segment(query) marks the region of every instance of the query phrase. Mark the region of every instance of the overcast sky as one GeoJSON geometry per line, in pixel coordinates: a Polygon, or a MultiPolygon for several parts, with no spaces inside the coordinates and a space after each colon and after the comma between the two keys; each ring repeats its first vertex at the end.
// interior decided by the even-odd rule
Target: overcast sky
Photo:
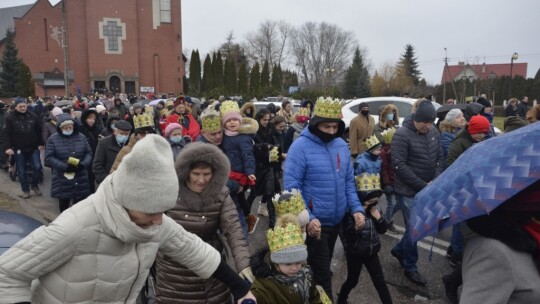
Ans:
{"type": "MultiPolygon", "coordinates": [[[[283,20],[297,26],[309,21],[323,21],[339,25],[342,29],[353,32],[360,46],[367,50],[367,61],[371,64],[372,70],[379,68],[386,62],[395,63],[400,57],[406,44],[411,44],[415,47],[417,59],[422,76],[431,84],[437,84],[441,81],[446,46],[450,65],[463,61],[473,64],[492,63],[509,63],[513,52],[519,52],[519,58],[516,62],[528,62],[527,77],[534,77],[540,66],[540,18],[538,14],[540,10],[540,0],[392,0],[369,1],[351,0],[275,0],[271,1],[249,0],[183,0],[182,5],[183,47],[188,50],[197,49],[203,54],[214,49],[224,42],[229,32],[233,32],[237,42],[243,41],[247,33],[254,31],[263,19],[283,20]]],[[[35,0],[0,0],[0,8],[10,6],[33,3],[35,0]]],[[[59,0],[51,0],[53,4],[59,0]]]]}

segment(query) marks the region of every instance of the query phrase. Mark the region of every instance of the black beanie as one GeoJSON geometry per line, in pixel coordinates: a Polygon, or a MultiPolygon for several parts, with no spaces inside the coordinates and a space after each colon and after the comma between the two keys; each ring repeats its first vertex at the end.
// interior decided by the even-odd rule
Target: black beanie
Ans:
{"type": "Polygon", "coordinates": [[[115,128],[116,128],[123,131],[131,131],[132,129],[132,127],[130,123],[124,120],[118,120],[115,124],[115,128]]]}
{"type": "Polygon", "coordinates": [[[414,121],[419,122],[434,122],[434,121],[436,117],[436,111],[431,101],[427,100],[422,100],[418,105],[413,117],[414,121]]]}
{"type": "Polygon", "coordinates": [[[362,202],[364,202],[369,200],[375,197],[380,198],[382,195],[382,191],[380,190],[374,190],[370,191],[360,191],[359,193],[359,197],[362,202]]]}
{"type": "Polygon", "coordinates": [[[486,99],[482,97],[479,97],[476,102],[484,106],[484,108],[491,107],[492,107],[491,102],[486,99]]]}

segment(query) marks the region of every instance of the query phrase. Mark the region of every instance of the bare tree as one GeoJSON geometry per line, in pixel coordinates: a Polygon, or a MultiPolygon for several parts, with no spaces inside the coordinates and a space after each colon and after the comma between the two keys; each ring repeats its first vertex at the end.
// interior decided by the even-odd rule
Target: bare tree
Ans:
{"type": "Polygon", "coordinates": [[[287,43],[293,27],[284,21],[277,21],[267,20],[260,24],[258,29],[254,32],[247,34],[246,39],[246,45],[251,59],[261,62],[268,61],[270,66],[279,65],[286,59],[287,53],[287,43]]]}
{"type": "Polygon", "coordinates": [[[296,64],[300,69],[306,84],[321,86],[335,83],[343,74],[349,66],[357,44],[356,40],[352,32],[345,31],[336,25],[323,22],[319,23],[307,22],[294,31],[290,40],[290,44],[291,52],[295,60],[296,64]]]}

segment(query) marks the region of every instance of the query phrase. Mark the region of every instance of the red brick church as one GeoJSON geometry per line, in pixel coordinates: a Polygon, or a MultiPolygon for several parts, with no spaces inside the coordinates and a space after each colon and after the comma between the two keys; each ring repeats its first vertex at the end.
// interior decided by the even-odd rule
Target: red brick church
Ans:
{"type": "Polygon", "coordinates": [[[38,0],[32,5],[0,9],[0,52],[3,52],[3,45],[7,27],[15,29],[15,42],[18,49],[18,55],[30,68],[36,84],[36,95],[41,96],[64,95],[64,64],[63,27],[66,31],[66,46],[69,88],[71,94],[89,92],[93,89],[105,89],[115,92],[140,94],[152,91],[162,94],[170,93],[179,94],[183,91],[184,59],[182,52],[181,0],[63,0],[52,6],[48,0],[38,0]]]}

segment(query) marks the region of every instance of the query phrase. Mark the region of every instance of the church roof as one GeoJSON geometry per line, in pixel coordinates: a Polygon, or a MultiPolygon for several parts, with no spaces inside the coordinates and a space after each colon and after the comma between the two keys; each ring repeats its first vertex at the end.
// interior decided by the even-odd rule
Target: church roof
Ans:
{"type": "Polygon", "coordinates": [[[24,5],[12,7],[0,8],[0,42],[6,37],[6,33],[9,28],[14,29],[15,25],[14,18],[19,18],[23,16],[31,9],[34,4],[27,4],[29,5],[24,5]]]}

